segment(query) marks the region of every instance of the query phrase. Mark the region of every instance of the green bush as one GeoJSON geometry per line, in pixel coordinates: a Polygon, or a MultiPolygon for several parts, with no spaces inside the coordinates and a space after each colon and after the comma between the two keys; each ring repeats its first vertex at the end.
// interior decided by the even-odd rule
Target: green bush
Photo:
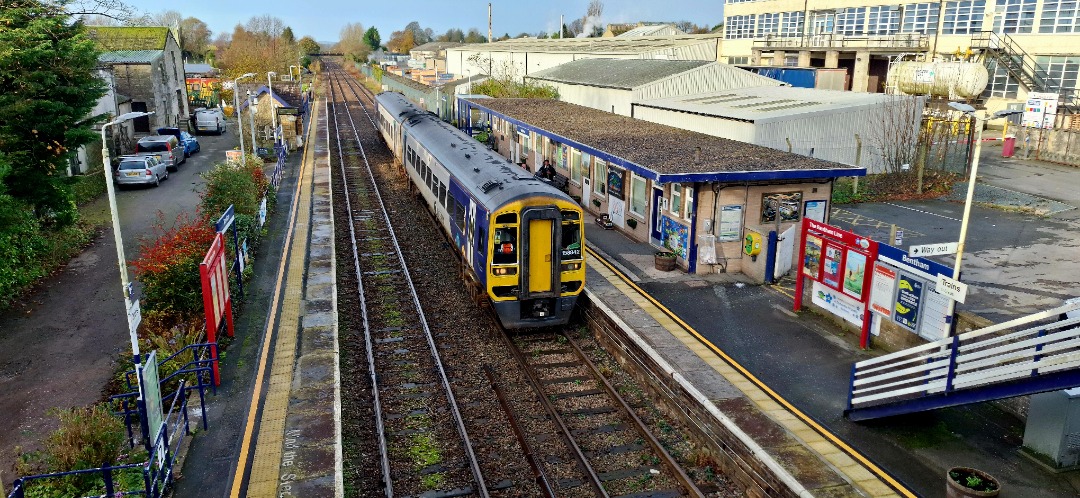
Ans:
{"type": "Polygon", "coordinates": [[[32,208],[8,196],[0,194],[0,308],[6,308],[15,294],[47,273],[42,261],[50,252],[49,240],[44,236],[39,220],[34,216],[32,208]]]}
{"type": "Polygon", "coordinates": [[[79,207],[93,201],[106,192],[105,176],[102,171],[89,174],[77,176],[68,177],[65,181],[71,190],[74,197],[74,201],[79,207]]]}
{"type": "Polygon", "coordinates": [[[199,265],[213,241],[215,233],[209,220],[181,213],[171,227],[166,227],[161,216],[153,226],[154,237],[140,241],[141,248],[139,258],[133,262],[137,278],[143,283],[143,292],[146,302],[143,306],[146,311],[159,311],[175,317],[179,321],[202,311],[202,301],[199,265]]]}

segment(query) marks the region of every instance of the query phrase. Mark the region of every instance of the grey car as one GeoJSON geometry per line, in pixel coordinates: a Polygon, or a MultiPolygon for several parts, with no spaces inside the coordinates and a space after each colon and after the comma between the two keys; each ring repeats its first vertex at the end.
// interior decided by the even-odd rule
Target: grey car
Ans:
{"type": "Polygon", "coordinates": [[[165,163],[159,160],[156,155],[144,154],[145,155],[122,156],[118,166],[114,171],[114,181],[117,186],[138,185],[148,185],[159,186],[161,180],[168,179],[169,173],[165,163]]]}

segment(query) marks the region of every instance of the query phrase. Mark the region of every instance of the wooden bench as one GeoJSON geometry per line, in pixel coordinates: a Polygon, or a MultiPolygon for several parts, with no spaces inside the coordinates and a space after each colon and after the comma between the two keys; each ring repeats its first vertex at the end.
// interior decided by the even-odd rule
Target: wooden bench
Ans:
{"type": "Polygon", "coordinates": [[[561,190],[567,193],[569,192],[569,179],[566,177],[556,173],[551,180],[552,185],[561,190]]]}

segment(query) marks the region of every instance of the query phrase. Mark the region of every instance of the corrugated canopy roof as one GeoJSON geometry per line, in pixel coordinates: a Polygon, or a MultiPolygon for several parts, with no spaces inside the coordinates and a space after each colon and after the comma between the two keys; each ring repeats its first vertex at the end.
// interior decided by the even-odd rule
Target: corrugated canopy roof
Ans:
{"type": "Polygon", "coordinates": [[[525,52],[581,52],[619,54],[636,54],[650,52],[661,49],[696,44],[705,41],[715,42],[721,35],[709,34],[707,35],[683,35],[659,37],[601,38],[538,39],[532,38],[512,39],[489,43],[463,45],[454,49],[485,52],[525,52]]]}
{"type": "Polygon", "coordinates": [[[681,61],[638,59],[598,59],[580,59],[534,73],[528,77],[542,80],[566,83],[589,85],[613,88],[630,89],[643,84],[709,64],[709,61],[681,61]]]}
{"type": "Polygon", "coordinates": [[[102,64],[150,64],[163,55],[163,50],[119,50],[99,53],[98,62],[102,64]]]}
{"type": "Polygon", "coordinates": [[[773,121],[796,115],[843,112],[859,107],[879,105],[883,106],[895,101],[898,97],[881,94],[825,90],[791,87],[766,87],[762,86],[727,90],[634,102],[636,105],[753,122],[773,121]]]}
{"type": "Polygon", "coordinates": [[[686,33],[680,30],[671,24],[660,24],[658,25],[646,25],[636,27],[618,35],[615,37],[629,37],[652,36],[684,35],[686,33]]]}
{"type": "Polygon", "coordinates": [[[822,170],[829,171],[825,176],[861,176],[865,169],[822,160],[765,147],[658,124],[559,101],[539,99],[469,99],[475,105],[487,108],[505,116],[625,160],[662,175],[699,174],[717,174],[717,179],[731,173],[762,172],[761,179],[783,176],[787,178],[822,178],[822,170]],[[775,172],[786,172],[782,175],[769,175],[775,172]]]}
{"type": "Polygon", "coordinates": [[[218,71],[209,64],[205,63],[189,63],[185,62],[184,69],[186,74],[204,74],[214,72],[218,71]]]}
{"type": "Polygon", "coordinates": [[[98,47],[105,51],[140,50],[165,50],[166,42],[170,32],[168,27],[118,27],[92,26],[87,28],[88,36],[95,41],[98,47]]]}
{"type": "Polygon", "coordinates": [[[412,48],[409,52],[424,51],[437,51],[445,49],[463,45],[463,43],[455,42],[429,42],[412,48]]]}

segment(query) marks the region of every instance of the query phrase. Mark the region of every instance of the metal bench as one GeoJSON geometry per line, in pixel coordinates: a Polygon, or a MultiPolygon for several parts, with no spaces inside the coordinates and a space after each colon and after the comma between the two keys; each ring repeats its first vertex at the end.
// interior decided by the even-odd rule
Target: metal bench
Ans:
{"type": "Polygon", "coordinates": [[[552,185],[561,190],[568,193],[569,191],[569,180],[567,177],[560,175],[556,173],[551,180],[552,185]]]}

